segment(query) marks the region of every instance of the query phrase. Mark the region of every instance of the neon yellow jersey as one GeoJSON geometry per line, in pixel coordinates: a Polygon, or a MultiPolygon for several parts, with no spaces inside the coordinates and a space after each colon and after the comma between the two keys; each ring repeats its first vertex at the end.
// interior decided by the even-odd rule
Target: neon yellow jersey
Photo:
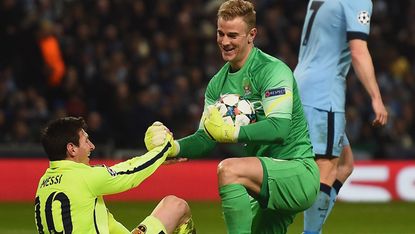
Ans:
{"type": "Polygon", "coordinates": [[[127,229],[117,222],[107,210],[103,199],[103,195],[115,194],[128,190],[137,186],[148,177],[163,163],[170,152],[172,145],[168,142],[161,146],[156,148],[141,156],[136,157],[110,167],[106,167],[105,165],[92,167],[87,165],[67,160],[55,161],[50,161],[50,166],[41,178],[37,189],[35,201],[35,219],[37,227],[39,233],[80,233],[84,234],[91,233],[98,233],[102,234],[111,233],[130,233],[127,229]]]}

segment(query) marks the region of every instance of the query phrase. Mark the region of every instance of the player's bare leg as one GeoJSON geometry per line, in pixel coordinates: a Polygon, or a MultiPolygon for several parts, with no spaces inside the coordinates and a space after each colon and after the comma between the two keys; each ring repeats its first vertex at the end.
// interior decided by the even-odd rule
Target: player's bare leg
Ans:
{"type": "Polygon", "coordinates": [[[345,145],[341,153],[337,169],[337,174],[336,179],[333,184],[330,196],[330,201],[329,206],[324,222],[326,221],[333,208],[336,201],[337,196],[339,193],[340,189],[344,183],[351,174],[353,171],[353,166],[354,162],[352,149],[351,149],[350,145],[345,145]]]}
{"type": "Polygon", "coordinates": [[[333,184],[336,179],[338,162],[339,162],[339,158],[337,157],[333,157],[329,158],[317,158],[316,161],[320,171],[320,182],[329,186],[333,184]]]}
{"type": "Polygon", "coordinates": [[[157,218],[164,226],[168,234],[177,233],[196,233],[194,227],[193,222],[191,218],[191,214],[190,209],[186,201],[173,195],[169,195],[162,199],[150,215],[157,218]]]}
{"type": "Polygon", "coordinates": [[[353,168],[354,163],[354,159],[352,150],[350,145],[346,145],[348,146],[344,146],[344,147],[339,160],[339,164],[337,170],[337,180],[338,180],[342,183],[344,183],[351,174],[353,172],[354,166],[353,168]]]}
{"type": "Polygon", "coordinates": [[[259,159],[255,157],[248,157],[244,158],[229,158],[221,161],[218,167],[218,180],[219,186],[230,184],[241,184],[245,186],[249,191],[254,193],[259,194],[262,183],[263,177],[263,169],[261,163],[259,159]]]}
{"type": "Polygon", "coordinates": [[[255,157],[248,157],[244,158],[229,158],[222,161],[218,167],[218,176],[219,190],[221,198],[224,215],[228,233],[251,233],[252,215],[250,204],[250,198],[248,193],[255,195],[259,194],[263,178],[263,169],[260,160],[255,157]]]}

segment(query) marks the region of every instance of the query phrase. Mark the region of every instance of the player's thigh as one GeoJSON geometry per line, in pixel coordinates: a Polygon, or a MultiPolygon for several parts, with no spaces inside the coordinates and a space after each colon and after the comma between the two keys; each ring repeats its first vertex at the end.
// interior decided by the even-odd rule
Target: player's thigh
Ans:
{"type": "Polygon", "coordinates": [[[343,146],[343,150],[339,159],[339,161],[338,166],[340,167],[344,166],[348,167],[353,166],[354,162],[354,157],[352,149],[347,137],[347,136],[343,139],[345,139],[343,146]]]}
{"type": "Polygon", "coordinates": [[[313,158],[286,160],[278,160],[265,157],[261,157],[260,159],[263,163],[264,170],[266,171],[266,180],[264,179],[268,186],[261,190],[261,194],[264,194],[263,190],[267,190],[266,192],[268,197],[267,208],[274,210],[282,214],[294,214],[310,207],[314,202],[318,193],[320,180],[319,177],[319,170],[313,158]]]}
{"type": "Polygon", "coordinates": [[[308,106],[304,106],[304,111],[307,119],[309,130],[310,138],[313,146],[314,154],[321,156],[332,156],[339,157],[341,153],[344,144],[346,119],[345,118],[345,113],[339,112],[334,112],[321,110],[308,106]]]}
{"type": "Polygon", "coordinates": [[[245,157],[241,158],[229,158],[222,160],[218,166],[218,176],[219,186],[236,183],[241,184],[251,192],[257,195],[260,191],[263,179],[263,170],[262,165],[260,161],[257,157],[245,157]]]}

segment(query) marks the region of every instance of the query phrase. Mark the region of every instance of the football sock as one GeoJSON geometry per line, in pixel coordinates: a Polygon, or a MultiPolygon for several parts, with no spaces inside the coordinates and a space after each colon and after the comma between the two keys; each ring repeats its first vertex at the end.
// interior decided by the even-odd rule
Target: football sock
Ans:
{"type": "Polygon", "coordinates": [[[219,188],[219,193],[221,198],[223,211],[228,234],[251,234],[252,214],[249,196],[245,187],[239,184],[229,184],[223,186],[219,188]]]}
{"type": "Polygon", "coordinates": [[[189,220],[178,227],[177,227],[173,233],[174,234],[196,234],[196,231],[193,220],[192,218],[189,218],[189,220]]]}
{"type": "Polygon", "coordinates": [[[330,192],[330,200],[329,207],[327,212],[326,217],[324,221],[324,223],[331,212],[334,206],[334,204],[336,201],[337,196],[343,184],[343,183],[336,179],[336,180],[333,184],[332,188],[330,192]]]}
{"type": "Polygon", "coordinates": [[[320,192],[314,204],[308,209],[304,213],[304,234],[318,234],[320,231],[326,217],[329,206],[330,200],[330,195],[331,187],[325,184],[320,183],[320,192]]]}

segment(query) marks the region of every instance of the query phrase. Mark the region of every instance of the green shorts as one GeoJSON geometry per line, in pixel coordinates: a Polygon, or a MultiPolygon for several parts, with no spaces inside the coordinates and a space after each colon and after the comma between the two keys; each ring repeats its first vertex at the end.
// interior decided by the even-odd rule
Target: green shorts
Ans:
{"type": "Polygon", "coordinates": [[[288,227],[293,221],[296,214],[311,207],[315,200],[319,191],[319,169],[313,158],[309,158],[289,160],[281,160],[265,157],[259,157],[263,168],[264,174],[262,186],[259,197],[251,200],[251,205],[253,216],[252,233],[270,234],[281,233],[286,233],[288,227]]]}

